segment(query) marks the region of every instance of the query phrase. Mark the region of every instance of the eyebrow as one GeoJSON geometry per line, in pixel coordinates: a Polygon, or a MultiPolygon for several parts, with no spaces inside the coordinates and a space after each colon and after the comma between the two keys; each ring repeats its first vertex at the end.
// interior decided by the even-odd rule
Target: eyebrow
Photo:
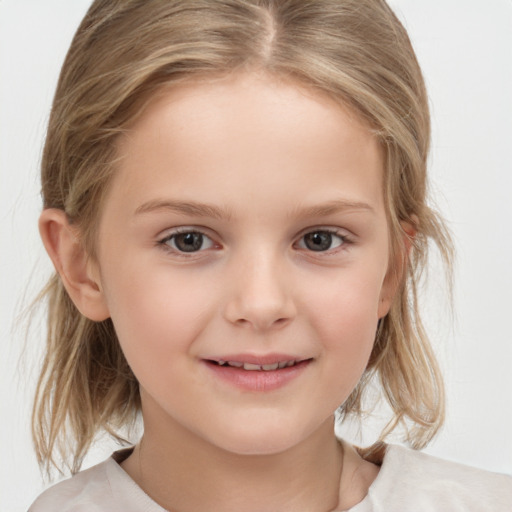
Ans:
{"type": "MultiPolygon", "coordinates": [[[[213,205],[197,202],[174,200],[155,200],[144,203],[135,210],[135,215],[150,213],[161,211],[168,211],[191,216],[213,218],[219,220],[231,220],[233,216],[229,210],[213,205]]],[[[341,199],[336,199],[324,203],[303,208],[298,208],[291,214],[302,218],[326,216],[346,211],[366,211],[371,213],[375,212],[373,207],[364,202],[341,199]]]]}
{"type": "Polygon", "coordinates": [[[155,200],[144,203],[135,210],[135,215],[163,211],[167,211],[199,217],[207,217],[221,220],[225,219],[230,221],[233,215],[228,210],[212,205],[196,202],[173,200],[155,200]]]}
{"type": "Polygon", "coordinates": [[[336,199],[317,205],[315,205],[301,209],[298,209],[294,212],[300,217],[316,217],[325,216],[348,211],[364,211],[372,213],[375,213],[374,208],[367,203],[359,201],[355,201],[343,199],[336,199]]]}

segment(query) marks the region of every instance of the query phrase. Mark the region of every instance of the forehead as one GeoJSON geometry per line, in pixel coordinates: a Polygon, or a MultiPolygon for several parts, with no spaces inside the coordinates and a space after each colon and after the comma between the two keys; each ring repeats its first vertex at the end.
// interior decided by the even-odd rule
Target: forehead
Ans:
{"type": "Polygon", "coordinates": [[[295,200],[317,202],[332,199],[334,188],[348,200],[370,202],[377,210],[383,207],[382,181],[383,177],[382,152],[377,140],[354,113],[323,94],[299,84],[256,73],[231,75],[213,80],[200,80],[163,89],[147,105],[143,112],[128,128],[119,143],[120,164],[115,180],[117,189],[137,203],[155,199],[155,195],[194,195],[197,200],[205,199],[228,202],[234,208],[252,209],[247,199],[276,199],[272,204],[284,204],[293,200],[293,193],[300,194],[295,200]]]}

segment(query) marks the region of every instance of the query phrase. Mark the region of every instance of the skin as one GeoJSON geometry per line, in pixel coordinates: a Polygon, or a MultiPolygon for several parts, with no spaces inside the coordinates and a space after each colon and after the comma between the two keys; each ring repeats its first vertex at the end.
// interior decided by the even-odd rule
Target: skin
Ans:
{"type": "Polygon", "coordinates": [[[140,383],[145,431],[142,442],[121,466],[158,503],[169,510],[252,511],[322,511],[347,509],[364,498],[379,469],[360,458],[350,446],[338,444],[333,432],[334,410],[347,399],[362,375],[371,352],[378,320],[387,314],[396,289],[389,270],[398,264],[389,260],[389,233],[383,198],[383,157],[376,139],[358,118],[326,97],[298,85],[255,72],[178,86],[157,96],[119,142],[120,166],[112,181],[100,218],[96,262],[84,255],[62,211],[44,210],[40,223],[41,235],[69,293],[80,311],[94,321],[112,317],[124,353],[140,383]],[[264,392],[242,390],[218,378],[203,360],[230,354],[262,355],[279,352],[311,361],[300,375],[279,389],[264,392]],[[200,250],[180,254],[175,229],[204,233],[200,250]],[[207,204],[223,211],[221,216],[168,206],[173,201],[207,204]],[[312,251],[304,235],[323,234],[328,247],[312,251]],[[314,212],[310,208],[335,204],[338,208],[314,212]]]}

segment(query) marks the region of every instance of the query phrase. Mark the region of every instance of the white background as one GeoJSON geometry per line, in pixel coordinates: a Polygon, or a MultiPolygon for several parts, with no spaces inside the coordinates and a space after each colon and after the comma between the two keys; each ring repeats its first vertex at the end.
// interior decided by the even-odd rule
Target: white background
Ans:
{"type": "MultiPolygon", "coordinates": [[[[435,200],[454,232],[458,253],[455,295],[455,319],[446,314],[447,303],[439,292],[444,279],[436,266],[431,273],[433,285],[426,301],[427,322],[446,376],[448,396],[448,416],[445,428],[427,451],[443,457],[488,469],[512,474],[512,219],[512,0],[394,0],[390,3],[407,27],[425,74],[432,104],[433,126],[432,177],[435,200]]],[[[35,375],[32,361],[44,338],[44,325],[37,326],[29,339],[26,362],[17,369],[24,337],[23,328],[17,325],[16,317],[43,283],[50,269],[38,238],[36,223],[40,207],[38,169],[46,122],[59,69],[73,34],[90,0],[0,0],[0,379],[0,511],[23,512],[43,487],[32,450],[29,429],[30,401],[35,375]]],[[[105,458],[113,446],[101,446],[86,460],[88,465],[105,458]]],[[[370,437],[377,425],[372,422],[363,437],[370,437]]]]}

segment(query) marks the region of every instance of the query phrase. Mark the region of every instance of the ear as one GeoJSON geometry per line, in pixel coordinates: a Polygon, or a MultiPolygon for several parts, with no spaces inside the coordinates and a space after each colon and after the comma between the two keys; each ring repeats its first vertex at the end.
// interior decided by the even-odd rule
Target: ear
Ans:
{"type": "Polygon", "coordinates": [[[413,246],[415,237],[417,232],[418,219],[414,214],[409,221],[401,221],[402,233],[402,242],[401,247],[394,256],[393,261],[390,261],[387,274],[382,287],[378,311],[378,318],[380,319],[386,316],[390,309],[396,294],[400,288],[407,268],[410,252],[413,246]]]}
{"type": "Polygon", "coordinates": [[[83,315],[94,321],[102,321],[110,317],[101,286],[99,275],[87,254],[80,240],[77,229],[70,224],[64,210],[50,208],[42,211],[39,221],[39,230],[45,248],[62,280],[64,286],[74,304],[83,315]]]}

